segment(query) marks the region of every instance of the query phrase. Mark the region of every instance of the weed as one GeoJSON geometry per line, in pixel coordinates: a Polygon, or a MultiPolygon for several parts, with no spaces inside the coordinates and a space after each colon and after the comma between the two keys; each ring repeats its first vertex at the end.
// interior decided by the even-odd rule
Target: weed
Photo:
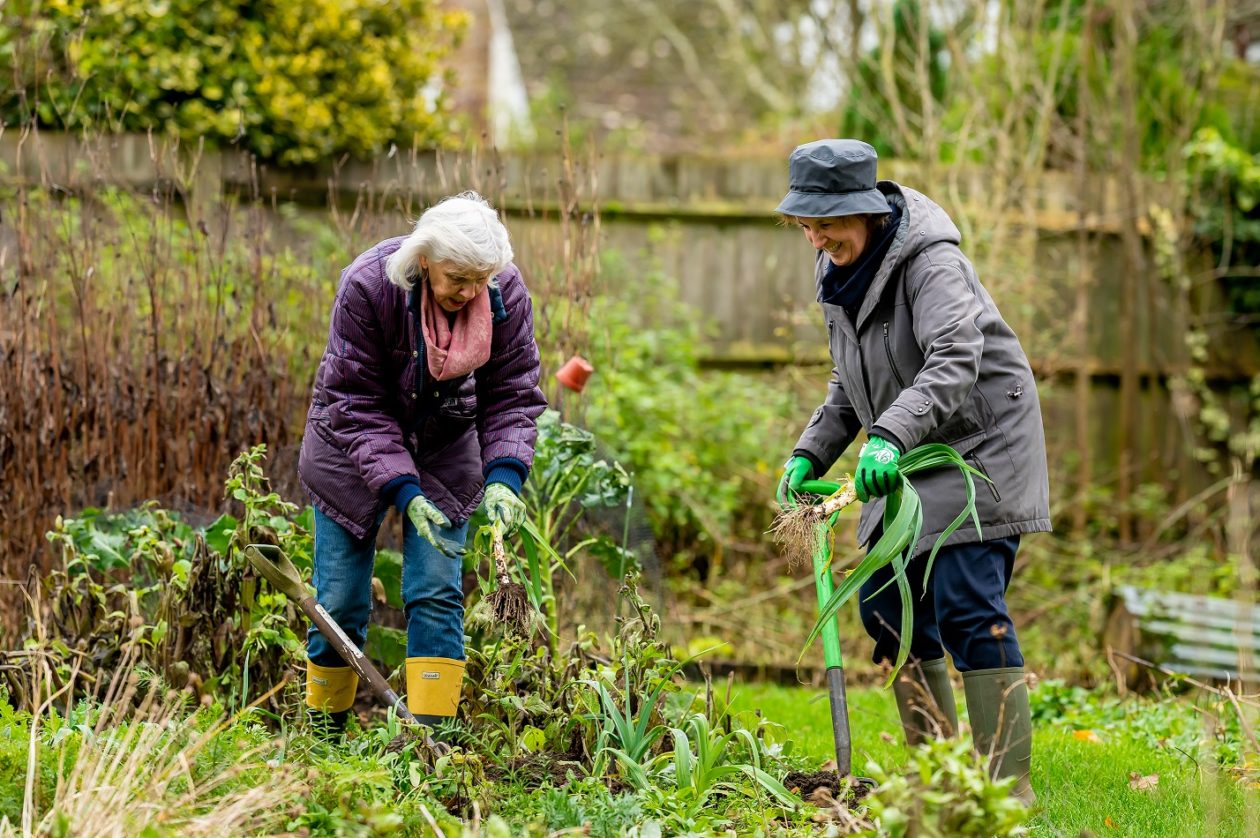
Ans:
{"type": "Polygon", "coordinates": [[[1032,814],[1008,793],[1014,779],[991,781],[985,763],[973,753],[968,742],[952,739],[928,741],[912,751],[907,771],[888,771],[875,762],[868,763],[866,771],[879,785],[868,799],[869,816],[881,834],[901,838],[905,836],[1004,836],[1016,834],[1032,814]]]}

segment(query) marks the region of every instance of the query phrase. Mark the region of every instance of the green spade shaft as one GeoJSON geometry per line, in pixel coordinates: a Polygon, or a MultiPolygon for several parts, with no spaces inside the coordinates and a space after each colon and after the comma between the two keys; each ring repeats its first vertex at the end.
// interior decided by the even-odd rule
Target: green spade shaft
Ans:
{"type": "MultiPolygon", "coordinates": [[[[823,626],[821,633],[823,646],[838,774],[842,777],[850,775],[852,746],[847,707],[847,699],[837,614],[823,626]]],[[[815,542],[812,559],[819,613],[834,593],[834,584],[831,572],[830,522],[825,520],[818,523],[815,530],[815,542]]],[[[802,483],[800,492],[826,496],[839,491],[840,485],[828,481],[813,480],[802,483]]]]}

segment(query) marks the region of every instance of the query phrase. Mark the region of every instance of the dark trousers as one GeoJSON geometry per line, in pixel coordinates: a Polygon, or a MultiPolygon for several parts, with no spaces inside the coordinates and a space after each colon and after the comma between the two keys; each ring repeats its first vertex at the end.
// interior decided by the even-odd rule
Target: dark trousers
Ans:
{"type": "MultiPolygon", "coordinates": [[[[1011,579],[1019,536],[941,548],[934,562],[925,596],[923,582],[927,553],[911,559],[908,569],[914,607],[910,659],[921,661],[939,660],[948,651],[958,672],[1022,666],[1024,661],[1005,601],[1005,593],[1011,579]]],[[[897,584],[891,584],[872,599],[871,595],[894,577],[891,565],[878,570],[860,589],[860,611],[864,627],[875,643],[873,661],[895,662],[899,646],[901,602],[897,584]]]]}

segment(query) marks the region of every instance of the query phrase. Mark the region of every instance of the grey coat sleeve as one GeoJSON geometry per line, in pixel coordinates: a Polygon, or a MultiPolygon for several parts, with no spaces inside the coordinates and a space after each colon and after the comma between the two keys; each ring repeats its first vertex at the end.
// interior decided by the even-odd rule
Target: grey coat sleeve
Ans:
{"type": "Polygon", "coordinates": [[[983,307],[961,265],[967,264],[959,251],[954,251],[957,261],[926,256],[928,263],[916,270],[907,271],[906,282],[915,339],[925,360],[913,381],[873,423],[892,432],[909,450],[918,445],[926,435],[949,419],[968,397],[978,378],[985,338],[977,322],[983,307]]]}
{"type": "Polygon", "coordinates": [[[821,467],[821,472],[815,476],[820,478],[835,462],[856,437],[861,424],[841,382],[838,370],[833,369],[825,402],[815,410],[806,428],[796,443],[795,449],[809,453],[821,467]]]}

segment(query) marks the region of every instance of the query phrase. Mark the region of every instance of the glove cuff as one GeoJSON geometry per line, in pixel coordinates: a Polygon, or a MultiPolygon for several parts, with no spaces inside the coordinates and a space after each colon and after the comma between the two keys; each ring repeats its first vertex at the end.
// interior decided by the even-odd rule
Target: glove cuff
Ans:
{"type": "Polygon", "coordinates": [[[810,465],[811,471],[806,476],[807,479],[812,479],[820,477],[826,472],[816,457],[809,452],[802,449],[797,449],[793,451],[793,457],[798,457],[807,461],[810,465]]]}
{"type": "Polygon", "coordinates": [[[869,431],[868,436],[872,438],[878,437],[895,448],[899,456],[906,452],[907,448],[896,435],[881,426],[876,425],[869,431]]]}

